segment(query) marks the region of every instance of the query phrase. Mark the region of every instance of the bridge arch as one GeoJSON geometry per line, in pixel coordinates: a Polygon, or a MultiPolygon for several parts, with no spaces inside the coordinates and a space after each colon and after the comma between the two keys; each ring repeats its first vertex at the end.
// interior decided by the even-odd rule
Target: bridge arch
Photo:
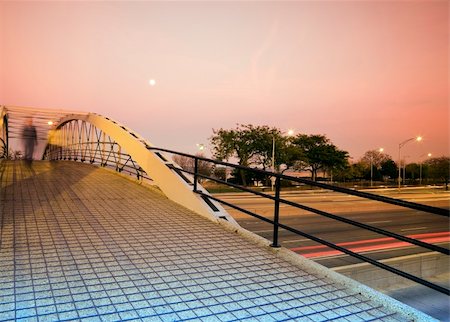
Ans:
{"type": "MultiPolygon", "coordinates": [[[[71,114],[61,118],[56,126],[50,131],[47,145],[44,151],[43,159],[52,160],[69,160],[94,163],[98,163],[102,166],[113,166],[119,173],[127,167],[135,171],[137,176],[141,178],[146,173],[168,198],[193,211],[212,220],[224,219],[237,224],[221,205],[193,192],[194,181],[193,177],[178,170],[182,169],[172,159],[160,152],[151,151],[154,145],[127,127],[107,117],[93,113],[87,114],[71,114]]],[[[198,184],[196,189],[208,194],[206,190],[198,184]]]]}

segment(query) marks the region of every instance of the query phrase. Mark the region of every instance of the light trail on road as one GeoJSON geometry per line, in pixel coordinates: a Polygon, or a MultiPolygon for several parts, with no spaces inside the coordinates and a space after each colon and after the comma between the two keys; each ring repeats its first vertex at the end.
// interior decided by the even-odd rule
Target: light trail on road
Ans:
{"type": "Polygon", "coordinates": [[[415,227],[417,228],[413,228],[401,229],[401,231],[408,231],[417,230],[421,230],[428,229],[428,227],[415,227]]]}
{"type": "MultiPolygon", "coordinates": [[[[299,191],[282,193],[283,197],[291,201],[378,228],[401,235],[418,236],[414,237],[428,243],[440,243],[444,248],[450,245],[448,218],[397,206],[332,192],[316,191],[312,193],[299,191]]],[[[376,260],[380,260],[408,255],[423,253],[425,249],[363,229],[327,218],[286,205],[280,205],[280,223],[341,246],[353,247],[352,251],[365,253],[376,260]]],[[[279,244],[312,259],[328,267],[334,267],[357,263],[357,259],[318,244],[310,240],[294,234],[284,229],[279,229],[279,244]]],[[[373,191],[386,196],[417,202],[446,209],[450,208],[450,192],[427,189],[414,189],[401,194],[394,190],[390,191],[373,191]]],[[[269,219],[273,218],[274,204],[272,200],[261,198],[257,196],[235,194],[221,196],[226,200],[269,219]]],[[[269,240],[273,239],[273,227],[269,224],[235,210],[227,208],[230,213],[242,227],[259,235],[269,240]]]]}
{"type": "Polygon", "coordinates": [[[385,223],[389,223],[393,221],[389,220],[384,220],[382,221],[375,221],[365,223],[367,224],[376,224],[385,223]]]}
{"type": "MultiPolygon", "coordinates": [[[[336,245],[341,246],[363,245],[366,244],[366,246],[353,247],[347,248],[350,250],[357,253],[368,252],[378,250],[382,250],[412,246],[410,243],[397,241],[393,238],[388,237],[386,238],[381,238],[339,243],[336,245]]],[[[343,253],[336,250],[324,250],[324,251],[308,253],[307,251],[321,249],[329,249],[325,246],[321,245],[311,246],[289,248],[291,250],[296,252],[307,258],[316,258],[328,256],[340,255],[343,253]]],[[[420,240],[429,243],[433,243],[450,242],[450,232],[442,232],[440,233],[433,233],[410,235],[406,237],[420,240]]]]}

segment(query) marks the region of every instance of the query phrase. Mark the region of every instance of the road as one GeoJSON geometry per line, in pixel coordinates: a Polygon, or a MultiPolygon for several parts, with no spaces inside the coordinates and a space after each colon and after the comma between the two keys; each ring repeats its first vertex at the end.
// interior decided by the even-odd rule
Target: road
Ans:
{"type": "MultiPolygon", "coordinates": [[[[282,194],[283,198],[350,219],[393,232],[439,245],[443,247],[449,247],[450,238],[448,217],[441,216],[408,209],[378,202],[321,190],[301,192],[289,192],[282,194]]],[[[291,227],[350,249],[378,260],[429,251],[429,250],[407,244],[382,235],[285,205],[280,205],[280,222],[291,227]]],[[[356,259],[341,253],[285,230],[280,230],[280,242],[283,246],[312,259],[328,267],[335,267],[361,262],[356,259]]],[[[377,190],[376,193],[392,197],[448,209],[450,204],[450,193],[434,189],[409,189],[400,191],[394,190],[377,190]]],[[[273,219],[273,201],[248,194],[221,194],[215,196],[270,219],[273,219]]],[[[271,240],[273,232],[271,225],[245,214],[240,213],[235,210],[227,208],[241,226],[271,240]]]]}

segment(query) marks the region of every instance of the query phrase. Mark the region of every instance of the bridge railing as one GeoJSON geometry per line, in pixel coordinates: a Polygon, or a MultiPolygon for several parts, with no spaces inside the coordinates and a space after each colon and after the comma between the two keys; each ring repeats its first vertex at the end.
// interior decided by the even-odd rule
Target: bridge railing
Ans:
{"type": "Polygon", "coordinates": [[[43,159],[77,161],[89,163],[112,169],[118,172],[134,176],[138,179],[151,183],[152,180],[137,162],[134,161],[130,154],[126,153],[125,149],[107,134],[102,130],[87,122],[74,120],[57,130],[58,132],[53,143],[49,143],[44,152],[43,159]]]}
{"type": "Polygon", "coordinates": [[[265,222],[273,225],[272,247],[280,247],[279,236],[280,228],[329,247],[413,281],[450,296],[450,290],[408,273],[361,254],[355,252],[341,246],[280,222],[280,203],[300,209],[340,222],[361,228],[446,255],[450,255],[449,249],[398,234],[376,227],[304,205],[282,198],[280,194],[283,180],[320,188],[366,199],[391,204],[440,216],[450,217],[449,210],[406,201],[340,187],[309,180],[242,166],[230,163],[161,148],[149,147],[148,149],[157,153],[168,153],[192,159],[194,163],[194,170],[176,169],[181,176],[185,173],[192,175],[194,179],[192,186],[193,191],[206,199],[215,201],[265,222]],[[244,192],[248,192],[266,199],[272,200],[274,204],[273,220],[249,210],[208,194],[204,194],[201,190],[197,190],[198,179],[206,179],[244,192]],[[251,189],[242,185],[226,181],[213,176],[203,174],[199,169],[200,162],[207,162],[214,166],[224,166],[238,171],[251,172],[262,177],[274,178],[274,195],[251,189]]]}
{"type": "Polygon", "coordinates": [[[8,158],[9,149],[8,142],[8,117],[6,112],[6,108],[4,106],[0,106],[0,159],[8,158]]]}
{"type": "Polygon", "coordinates": [[[43,159],[56,160],[63,160],[84,162],[112,169],[120,173],[125,173],[131,176],[135,176],[139,180],[145,180],[151,182],[152,180],[147,174],[132,158],[129,154],[120,152],[113,147],[118,145],[114,142],[99,142],[107,148],[104,149],[98,148],[96,144],[92,143],[81,143],[82,146],[86,146],[83,151],[90,154],[89,156],[82,154],[78,148],[79,144],[64,146],[63,150],[58,147],[52,147],[50,146],[43,159]]]}

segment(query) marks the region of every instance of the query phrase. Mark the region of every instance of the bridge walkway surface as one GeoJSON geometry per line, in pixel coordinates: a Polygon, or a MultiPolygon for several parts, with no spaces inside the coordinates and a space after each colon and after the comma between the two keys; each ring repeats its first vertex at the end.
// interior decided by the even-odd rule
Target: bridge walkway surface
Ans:
{"type": "Polygon", "coordinates": [[[430,319],[424,315],[411,315],[409,308],[396,301],[363,287],[359,288],[338,281],[331,271],[328,275],[308,264],[307,259],[297,265],[269,248],[252,241],[221,224],[206,219],[170,201],[156,189],[145,187],[105,169],[74,162],[34,162],[30,168],[20,161],[2,161],[0,165],[1,188],[0,193],[1,237],[0,242],[0,320],[47,321],[81,320],[86,321],[177,321],[184,320],[211,321],[320,321],[327,320],[350,321],[400,321],[430,319]]]}

